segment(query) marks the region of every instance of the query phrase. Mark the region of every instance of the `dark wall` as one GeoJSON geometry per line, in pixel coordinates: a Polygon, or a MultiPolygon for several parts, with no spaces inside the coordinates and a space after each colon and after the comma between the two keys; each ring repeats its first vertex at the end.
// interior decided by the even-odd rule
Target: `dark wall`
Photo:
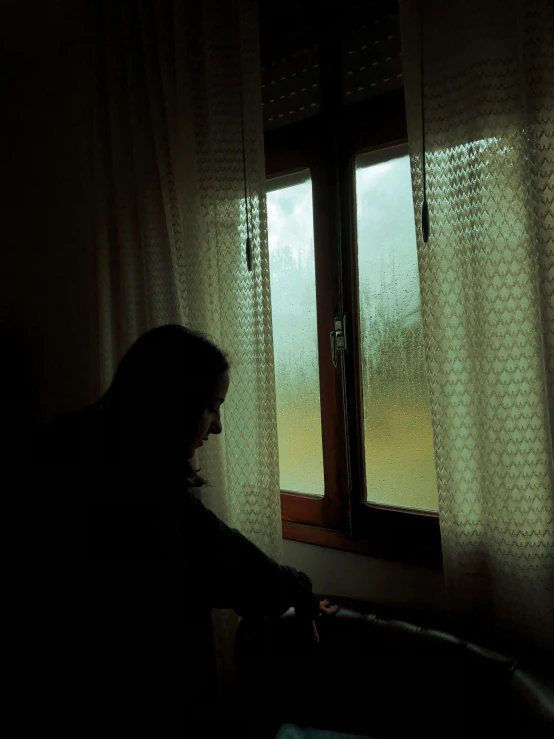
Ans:
{"type": "Polygon", "coordinates": [[[88,58],[90,44],[85,0],[60,1],[53,3],[4,3],[0,12],[2,32],[2,137],[0,166],[2,180],[0,252],[0,328],[2,340],[2,388],[10,388],[4,427],[16,429],[4,454],[9,462],[20,458],[29,424],[41,425],[58,412],[87,403],[93,398],[95,357],[94,273],[91,188],[91,68],[88,58]]]}

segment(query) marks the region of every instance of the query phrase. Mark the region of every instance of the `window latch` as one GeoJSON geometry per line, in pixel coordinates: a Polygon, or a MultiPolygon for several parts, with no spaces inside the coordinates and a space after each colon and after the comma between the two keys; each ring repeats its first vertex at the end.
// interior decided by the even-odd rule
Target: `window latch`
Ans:
{"type": "Polygon", "coordinates": [[[347,352],[346,325],[346,314],[339,316],[335,316],[334,321],[334,330],[330,332],[331,350],[333,364],[336,369],[337,365],[337,352],[347,352]]]}

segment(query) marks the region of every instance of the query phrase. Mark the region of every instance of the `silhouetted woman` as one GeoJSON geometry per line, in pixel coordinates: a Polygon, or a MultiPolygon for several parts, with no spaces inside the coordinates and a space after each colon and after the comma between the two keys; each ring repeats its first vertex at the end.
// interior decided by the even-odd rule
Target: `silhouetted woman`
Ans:
{"type": "MultiPolygon", "coordinates": [[[[201,503],[194,491],[206,483],[190,463],[197,449],[222,430],[221,409],[229,388],[229,363],[224,353],[203,335],[178,325],[167,325],[150,331],[138,339],[121,361],[107,394],[89,408],[61,416],[52,423],[41,445],[41,465],[65,469],[66,479],[75,480],[74,495],[79,495],[85,487],[88,498],[85,520],[85,562],[113,564],[163,561],[164,556],[180,560],[181,569],[181,609],[185,615],[188,609],[232,608],[241,616],[279,616],[293,606],[299,618],[312,628],[313,638],[318,638],[315,621],[319,613],[335,613],[327,600],[320,603],[313,593],[309,577],[293,568],[278,564],[235,529],[231,529],[201,503]]],[[[189,643],[194,649],[195,637],[189,634],[189,643]]]]}
{"type": "MultiPolygon", "coordinates": [[[[149,331],[137,340],[122,359],[109,389],[101,399],[86,409],[61,416],[53,422],[46,435],[41,449],[42,463],[57,467],[113,468],[122,489],[130,477],[152,484],[159,480],[158,489],[135,491],[135,499],[140,501],[140,493],[149,500],[167,501],[170,491],[179,505],[181,547],[194,549],[189,552],[199,577],[195,598],[203,597],[214,607],[232,607],[242,614],[253,610],[258,613],[283,612],[292,606],[315,619],[320,610],[319,603],[312,594],[309,579],[292,568],[277,565],[237,531],[230,529],[205,507],[190,490],[206,484],[190,463],[195,453],[212,435],[222,433],[221,410],[229,388],[229,363],[224,353],[202,334],[178,325],[167,325],[149,331]],[[180,489],[161,490],[161,483],[169,481],[180,489]],[[255,586],[247,575],[256,576],[255,586]]],[[[125,502],[133,502],[121,489],[109,492],[125,502]]]]}

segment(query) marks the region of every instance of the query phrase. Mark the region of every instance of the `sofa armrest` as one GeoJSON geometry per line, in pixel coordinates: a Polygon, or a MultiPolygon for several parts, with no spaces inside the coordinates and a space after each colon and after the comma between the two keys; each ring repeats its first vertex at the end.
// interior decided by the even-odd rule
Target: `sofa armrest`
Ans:
{"type": "MultiPolygon", "coordinates": [[[[520,738],[551,736],[554,691],[545,676],[531,665],[521,665],[514,656],[501,654],[462,640],[447,632],[424,628],[410,622],[381,618],[376,615],[343,608],[335,616],[320,616],[318,627],[321,639],[317,644],[291,610],[278,619],[253,620],[243,619],[237,632],[236,653],[237,672],[246,708],[277,727],[285,723],[366,736],[403,737],[420,733],[428,737],[437,737],[497,736],[520,738]]],[[[545,669],[554,672],[552,661],[545,669]]]]}

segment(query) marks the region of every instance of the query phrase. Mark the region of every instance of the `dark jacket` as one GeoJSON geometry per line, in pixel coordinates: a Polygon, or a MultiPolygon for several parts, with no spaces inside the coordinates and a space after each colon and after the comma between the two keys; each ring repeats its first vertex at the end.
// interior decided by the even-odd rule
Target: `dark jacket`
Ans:
{"type": "Polygon", "coordinates": [[[85,561],[91,564],[155,564],[179,560],[181,568],[182,597],[187,601],[210,608],[232,608],[239,616],[278,617],[293,606],[299,616],[311,621],[318,616],[319,602],[312,592],[312,585],[308,576],[292,567],[278,564],[237,530],[229,527],[201,503],[194,491],[186,490],[172,502],[159,503],[122,501],[122,495],[118,495],[115,501],[93,502],[88,504],[85,516],[85,561]]]}
{"type": "Polygon", "coordinates": [[[181,500],[179,524],[183,551],[183,565],[189,569],[192,586],[189,592],[212,607],[233,609],[241,616],[278,617],[293,606],[298,615],[311,621],[317,617],[320,603],[312,593],[312,585],[308,576],[292,567],[279,564],[256,546],[237,530],[229,527],[199,501],[192,492],[186,491],[181,500]]]}
{"type": "Polygon", "coordinates": [[[50,499],[81,504],[82,559],[67,549],[66,560],[76,567],[64,589],[66,601],[56,598],[56,624],[66,623],[59,614],[74,613],[77,593],[82,592],[81,619],[72,618],[72,637],[63,625],[50,628],[58,655],[65,651],[76,658],[79,667],[73,678],[86,704],[78,710],[87,729],[103,732],[107,722],[138,731],[147,728],[154,735],[174,736],[173,726],[187,726],[187,716],[203,715],[215,704],[215,657],[211,624],[211,608],[231,608],[243,617],[277,617],[293,606],[311,639],[310,622],[317,617],[319,605],[306,575],[274,561],[238,531],[227,526],[198,499],[198,490],[182,489],[182,478],[177,472],[153,468],[103,467],[97,463],[95,434],[80,423],[78,414],[56,424],[38,450],[38,486],[50,499]]]}
{"type": "MultiPolygon", "coordinates": [[[[94,632],[97,639],[91,660],[110,664],[114,652],[124,652],[130,675],[124,682],[134,686],[133,695],[144,691],[152,675],[163,675],[169,685],[154,702],[163,704],[170,688],[179,685],[181,692],[181,716],[200,717],[213,714],[217,708],[216,655],[211,627],[211,608],[231,608],[242,617],[275,618],[294,606],[307,642],[313,639],[309,623],[319,615],[319,601],[313,594],[309,577],[293,568],[279,564],[264,553],[237,530],[229,527],[201,503],[194,491],[185,490],[176,500],[163,503],[94,503],[89,506],[85,523],[85,560],[88,564],[88,584],[95,610],[99,605],[104,614],[108,605],[111,614],[108,620],[103,616],[95,620],[94,632]]],[[[153,704],[148,696],[142,705],[145,709],[153,704]]],[[[178,709],[169,701],[167,711],[178,709]]]]}
{"type": "Polygon", "coordinates": [[[309,620],[316,619],[320,604],[312,592],[312,585],[308,576],[292,567],[278,564],[237,530],[226,525],[198,499],[198,489],[184,488],[177,472],[148,468],[140,469],[95,466],[95,460],[101,460],[101,429],[92,417],[75,413],[57,418],[43,438],[39,453],[40,465],[65,469],[60,478],[63,484],[78,485],[85,507],[85,557],[87,561],[136,562],[155,561],[173,536],[173,556],[181,558],[183,583],[187,596],[210,608],[232,608],[241,616],[277,617],[293,606],[299,616],[309,620]]]}

